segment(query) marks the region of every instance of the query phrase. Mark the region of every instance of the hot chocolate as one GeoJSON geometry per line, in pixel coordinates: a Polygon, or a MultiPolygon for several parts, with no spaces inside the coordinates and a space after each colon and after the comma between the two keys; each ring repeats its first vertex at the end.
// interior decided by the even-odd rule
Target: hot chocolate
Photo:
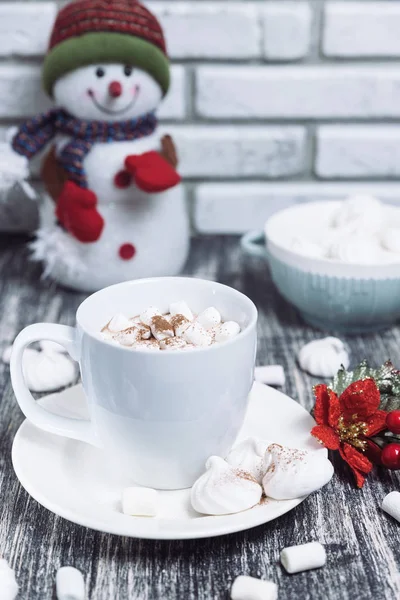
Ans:
{"type": "Polygon", "coordinates": [[[131,349],[163,351],[168,350],[183,351],[199,347],[207,347],[225,342],[237,336],[241,330],[240,325],[233,321],[223,321],[220,312],[214,307],[208,307],[198,315],[194,315],[192,311],[185,301],[180,301],[170,305],[168,313],[164,314],[156,307],[150,306],[139,315],[129,318],[120,313],[115,315],[102,330],[102,334],[105,339],[131,349]]]}

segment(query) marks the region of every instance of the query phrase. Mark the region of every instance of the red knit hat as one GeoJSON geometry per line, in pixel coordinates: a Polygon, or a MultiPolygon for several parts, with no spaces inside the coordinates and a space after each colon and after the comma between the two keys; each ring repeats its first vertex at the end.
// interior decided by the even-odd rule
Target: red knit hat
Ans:
{"type": "Polygon", "coordinates": [[[46,91],[51,95],[54,84],[63,75],[80,67],[93,64],[118,63],[136,66],[146,71],[156,79],[165,94],[169,86],[169,63],[166,52],[166,45],[162,29],[156,17],[137,0],[75,0],[61,10],[56,20],[51,37],[49,51],[44,62],[43,80],[46,91]]]}

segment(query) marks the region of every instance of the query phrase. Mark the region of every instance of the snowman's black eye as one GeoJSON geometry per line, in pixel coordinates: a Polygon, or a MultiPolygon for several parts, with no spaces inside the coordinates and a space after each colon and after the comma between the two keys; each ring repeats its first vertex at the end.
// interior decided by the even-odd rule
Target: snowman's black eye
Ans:
{"type": "Polygon", "coordinates": [[[124,73],[127,77],[131,76],[133,71],[133,67],[131,66],[125,66],[124,69],[124,73]]]}
{"type": "Polygon", "coordinates": [[[99,78],[101,78],[105,76],[105,70],[103,68],[99,67],[100,68],[97,68],[96,72],[96,76],[99,78]]]}

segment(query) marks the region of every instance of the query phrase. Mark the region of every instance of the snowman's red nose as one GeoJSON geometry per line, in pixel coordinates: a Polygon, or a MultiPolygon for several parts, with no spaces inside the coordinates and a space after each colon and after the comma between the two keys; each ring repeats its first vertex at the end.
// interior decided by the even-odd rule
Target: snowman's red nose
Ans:
{"type": "Polygon", "coordinates": [[[112,98],[117,98],[121,96],[123,91],[123,89],[121,83],[116,81],[114,81],[110,83],[109,88],[109,93],[112,98]]]}

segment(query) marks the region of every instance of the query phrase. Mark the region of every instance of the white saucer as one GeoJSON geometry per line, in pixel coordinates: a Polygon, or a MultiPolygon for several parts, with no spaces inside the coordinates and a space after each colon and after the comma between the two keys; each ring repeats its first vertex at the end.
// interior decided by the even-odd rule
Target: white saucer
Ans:
{"type": "MultiPolygon", "coordinates": [[[[268,500],[263,504],[241,513],[219,517],[206,517],[194,512],[190,505],[190,490],[160,492],[160,515],[154,519],[124,516],[121,511],[120,500],[123,489],[133,483],[108,467],[102,451],[88,445],[41,431],[25,420],[16,435],[13,445],[12,459],[15,472],[22,485],[35,500],[54,513],[80,525],[104,532],[125,536],[149,539],[188,539],[212,537],[244,530],[270,521],[288,512],[302,502],[304,498],[287,501],[268,500]]],[[[237,440],[252,436],[275,441],[289,446],[323,452],[327,452],[309,435],[315,421],[300,405],[280,392],[256,382],[251,393],[249,407],[244,425],[237,440]]],[[[79,418],[87,418],[87,407],[82,387],[78,385],[63,392],[50,395],[40,401],[46,408],[56,413],[79,418]]]]}

